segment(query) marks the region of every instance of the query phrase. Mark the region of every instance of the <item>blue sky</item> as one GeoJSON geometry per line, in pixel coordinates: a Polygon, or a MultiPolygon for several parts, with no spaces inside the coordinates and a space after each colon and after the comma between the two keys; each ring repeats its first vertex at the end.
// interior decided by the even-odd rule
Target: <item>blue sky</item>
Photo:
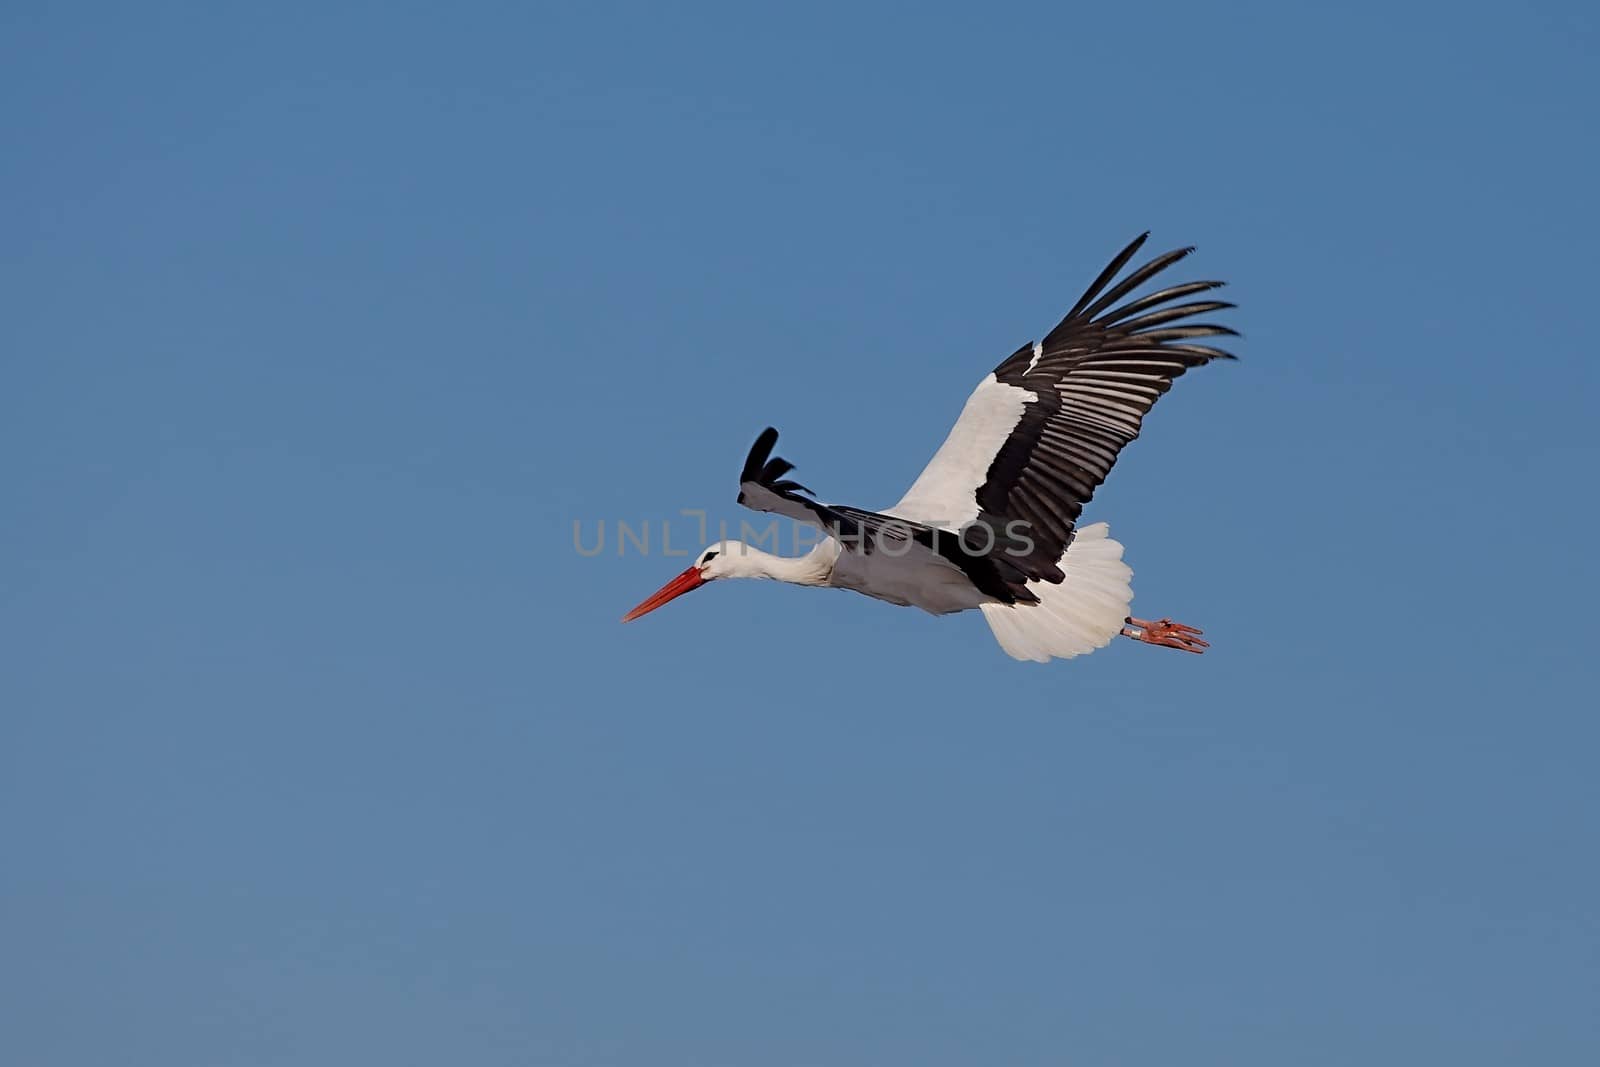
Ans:
{"type": "Polygon", "coordinates": [[[1197,5],[1088,6],[414,5],[7,5],[0,13],[0,353],[0,546],[0,1031],[15,1063],[729,1065],[1586,1063],[1600,1055],[1594,608],[1596,354],[1592,349],[1599,29],[1584,5],[1197,5]],[[1140,610],[1199,623],[1215,643],[1202,659],[1127,643],[1045,668],[1006,659],[978,616],[935,619],[851,596],[728,582],[623,629],[616,620],[683,561],[572,550],[572,523],[661,522],[690,507],[738,523],[734,479],[754,433],[773,423],[802,479],[825,497],[872,508],[897,499],[990,366],[1049,327],[1110,255],[1145,228],[1156,246],[1199,245],[1186,273],[1230,280],[1242,360],[1180,381],[1089,510],[1129,546],[1140,610]]]}

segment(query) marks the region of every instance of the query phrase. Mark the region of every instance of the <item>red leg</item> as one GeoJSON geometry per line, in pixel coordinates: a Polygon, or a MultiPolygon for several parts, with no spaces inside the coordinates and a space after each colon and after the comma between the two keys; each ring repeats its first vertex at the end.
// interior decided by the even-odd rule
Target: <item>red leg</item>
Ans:
{"type": "Polygon", "coordinates": [[[1121,631],[1122,635],[1150,644],[1179,649],[1201,655],[1210,644],[1201,638],[1202,630],[1164,618],[1158,621],[1149,621],[1128,616],[1121,631]]]}

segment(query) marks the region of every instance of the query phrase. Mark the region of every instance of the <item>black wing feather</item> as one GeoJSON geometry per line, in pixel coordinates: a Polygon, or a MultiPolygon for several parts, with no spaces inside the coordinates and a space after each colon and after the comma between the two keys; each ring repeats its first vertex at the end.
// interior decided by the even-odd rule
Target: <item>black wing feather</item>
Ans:
{"type": "Polygon", "coordinates": [[[1019,520],[1025,523],[1036,544],[1021,565],[1031,579],[1058,582],[1065,578],[1059,566],[1082,511],[1113,466],[1122,448],[1138,437],[1144,417],[1175,379],[1193,367],[1235,356],[1219,348],[1190,342],[1197,338],[1238,336],[1230,326],[1185,322],[1195,316],[1231,309],[1234,304],[1217,300],[1174,303],[1221,286],[1221,281],[1200,281],[1178,284],[1114,307],[1117,302],[1194,251],[1186,247],[1157,256],[1112,284],[1149,235],[1143,234],[1118,253],[1056,327],[1036,346],[1022,346],[993,372],[999,382],[1028,390],[1035,396],[992,462],[984,483],[975,489],[980,520],[997,529],[1019,520]]]}

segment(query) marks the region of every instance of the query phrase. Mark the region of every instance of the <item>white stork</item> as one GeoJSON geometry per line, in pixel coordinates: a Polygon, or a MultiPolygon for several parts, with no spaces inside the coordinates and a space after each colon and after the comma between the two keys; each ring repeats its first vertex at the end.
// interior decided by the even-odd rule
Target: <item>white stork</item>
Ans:
{"type": "Polygon", "coordinates": [[[1217,281],[1189,281],[1119,304],[1128,294],[1193,251],[1189,247],[1158,256],[1112,284],[1149,235],[1143,234],[1119,253],[1043,340],[1021,346],[978,384],[947,438],[898,504],[878,512],[818,502],[807,488],[785,477],[794,465],[772,455],[778,432],[769,427],[758,436],[743,467],[738,502],[753,509],[783,515],[823,530],[824,538],[805,556],[781,558],[735,540],[707,546],[686,570],[622,618],[629,622],[708,582],[726,578],[768,578],[796,584],[850,589],[881,600],[940,614],[981,609],[1002,648],[1014,658],[1040,661],[1073,657],[1105,646],[1117,635],[1199,654],[1209,646],[1198,629],[1164,619],[1149,622],[1129,616],[1132,572],[1105,522],[1079,527],[1080,514],[1158,398],[1188,369],[1233,355],[1194,340],[1237,333],[1225,326],[1183,321],[1235,306],[1219,300],[1179,301],[1221,286],[1217,281]]]}

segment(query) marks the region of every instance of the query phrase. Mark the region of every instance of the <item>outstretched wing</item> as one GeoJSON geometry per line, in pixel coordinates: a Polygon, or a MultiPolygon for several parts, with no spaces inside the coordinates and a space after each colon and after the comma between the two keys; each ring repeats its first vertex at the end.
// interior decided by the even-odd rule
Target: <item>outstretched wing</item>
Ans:
{"type": "Polygon", "coordinates": [[[978,384],[943,445],[890,514],[933,526],[958,529],[980,522],[993,530],[1024,528],[1033,549],[1012,559],[1029,578],[1058,583],[1065,577],[1058,564],[1072,538],[1081,511],[1108,474],[1122,448],[1138,437],[1144,416],[1178,375],[1216,359],[1234,359],[1230,353],[1194,341],[1237,333],[1228,327],[1184,320],[1235,306],[1219,300],[1180,301],[1222,286],[1223,282],[1195,280],[1112,306],[1194,250],[1186,247],[1157,257],[1112,283],[1148,237],[1146,232],[1118,253],[1062,320],[1041,341],[1021,347],[978,384]]]}
{"type": "Polygon", "coordinates": [[[964,540],[961,531],[946,530],[902,517],[816,501],[807,488],[786,477],[795,465],[771,454],[779,433],[769,426],[756,438],[741,473],[738,503],[758,511],[774,513],[817,527],[840,542],[843,550],[868,555],[880,551],[896,556],[917,551],[927,551],[962,570],[978,589],[1007,603],[1034,602],[1038,598],[1024,588],[1028,576],[1009,554],[998,551],[1006,546],[979,542],[975,536],[964,540]]]}

